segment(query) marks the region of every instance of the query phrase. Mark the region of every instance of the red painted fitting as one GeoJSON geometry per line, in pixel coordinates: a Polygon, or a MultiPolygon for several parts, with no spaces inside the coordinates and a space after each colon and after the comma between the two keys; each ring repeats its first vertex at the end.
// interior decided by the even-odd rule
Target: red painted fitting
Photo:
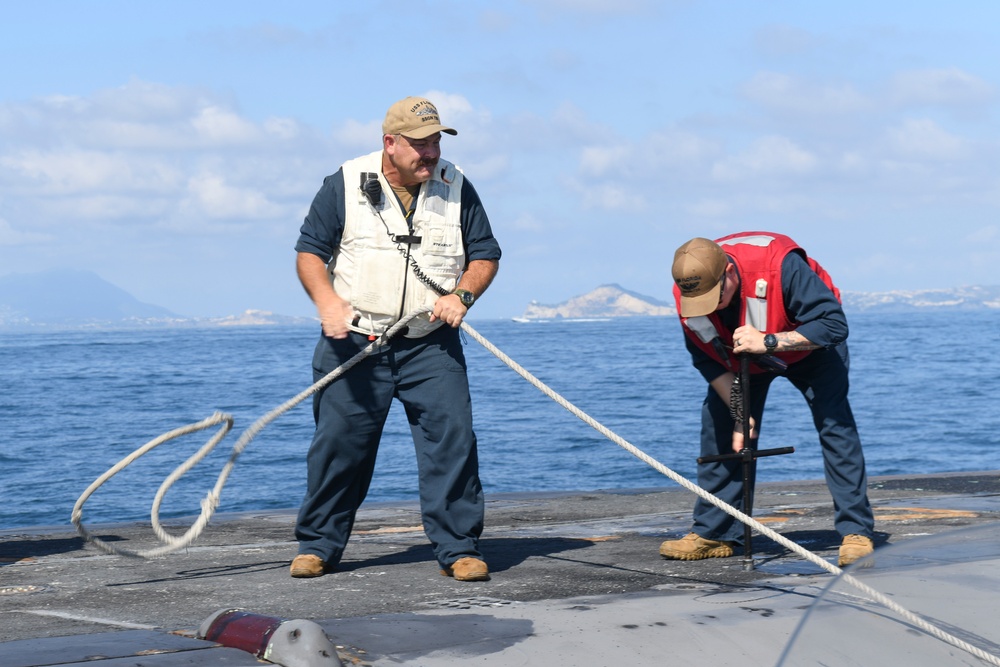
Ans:
{"type": "Polygon", "coordinates": [[[320,626],[312,621],[300,619],[290,620],[260,615],[237,609],[221,609],[203,621],[197,634],[200,638],[249,653],[260,659],[285,667],[344,667],[335,647],[320,626]]]}
{"type": "Polygon", "coordinates": [[[251,653],[258,657],[262,657],[275,630],[283,623],[284,619],[259,615],[240,610],[232,609],[218,612],[203,623],[199,633],[202,638],[251,653]]]}

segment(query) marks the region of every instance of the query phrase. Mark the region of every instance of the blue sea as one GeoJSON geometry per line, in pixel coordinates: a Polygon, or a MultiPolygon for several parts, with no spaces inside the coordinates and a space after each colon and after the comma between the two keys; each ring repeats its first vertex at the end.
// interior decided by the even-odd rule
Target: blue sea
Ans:
{"type": "MultiPolygon", "coordinates": [[[[165,497],[162,519],[197,515],[202,497],[212,488],[240,433],[259,418],[311,385],[310,363],[319,325],[9,333],[0,334],[0,531],[32,526],[69,525],[72,507],[82,492],[107,469],[158,435],[221,411],[234,415],[237,424],[210,456],[182,478],[165,497]]],[[[989,310],[960,312],[850,313],[852,377],[851,399],[865,447],[869,476],[997,469],[1000,450],[996,350],[1000,314],[989,310]]],[[[693,480],[698,452],[698,414],[707,387],[689,363],[676,317],[530,323],[471,319],[468,324],[523,367],[603,425],[680,474],[693,480]]],[[[675,484],[615,445],[551,400],[467,336],[467,354],[485,493],[661,487],[675,484]]],[[[308,399],[261,431],[241,455],[222,493],[219,512],[296,508],[304,492],[305,456],[312,433],[311,405],[308,399]]],[[[84,507],[85,524],[149,520],[151,501],[161,482],[214,432],[204,431],[158,446],[103,485],[84,507]]],[[[795,454],[762,459],[757,473],[761,481],[823,478],[819,447],[804,400],[787,382],[779,379],[772,387],[761,435],[760,448],[794,446],[795,454]]],[[[394,406],[385,431],[369,501],[416,500],[416,468],[409,431],[400,405],[394,406]]]]}

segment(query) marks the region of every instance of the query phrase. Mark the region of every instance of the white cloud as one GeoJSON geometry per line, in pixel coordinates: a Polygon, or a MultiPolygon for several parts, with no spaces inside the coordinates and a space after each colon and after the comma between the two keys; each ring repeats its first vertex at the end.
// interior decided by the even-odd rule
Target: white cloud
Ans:
{"type": "Polygon", "coordinates": [[[795,26],[787,25],[771,25],[763,27],[755,32],[753,41],[756,49],[762,53],[774,57],[798,56],[814,49],[821,41],[814,33],[795,26]]]}
{"type": "Polygon", "coordinates": [[[458,94],[452,94],[436,90],[431,90],[419,96],[424,97],[432,101],[437,108],[442,119],[445,125],[455,122],[449,119],[456,118],[469,114],[473,111],[473,106],[465,96],[458,94]]]}
{"type": "Polygon", "coordinates": [[[250,143],[260,138],[260,132],[254,124],[245,120],[233,111],[215,106],[210,106],[202,109],[190,121],[200,139],[209,144],[232,144],[236,145],[250,143]]]}
{"type": "Polygon", "coordinates": [[[263,128],[266,133],[280,140],[292,140],[298,138],[302,133],[302,129],[296,120],[288,118],[279,118],[276,117],[267,119],[264,123],[263,128]]]}
{"type": "Polygon", "coordinates": [[[90,105],[87,101],[80,97],[67,95],[53,94],[41,98],[40,101],[42,108],[59,112],[66,112],[81,113],[88,109],[90,105]]]}
{"type": "Polygon", "coordinates": [[[959,137],[946,131],[933,121],[928,119],[908,119],[887,131],[888,145],[895,155],[902,158],[931,161],[950,161],[963,159],[969,155],[970,150],[966,141],[959,137]]]}
{"type": "Polygon", "coordinates": [[[685,208],[688,212],[697,216],[710,218],[715,217],[722,217],[731,214],[733,210],[731,203],[721,199],[701,199],[690,203],[685,208]]]}
{"type": "Polygon", "coordinates": [[[568,101],[560,104],[553,110],[546,123],[542,124],[534,116],[526,116],[523,120],[522,124],[525,129],[533,132],[525,134],[530,137],[532,134],[541,135],[546,132],[555,130],[567,135],[577,138],[583,138],[592,141],[594,137],[608,132],[608,126],[600,124],[599,120],[580,107],[568,101]]]}
{"type": "Polygon", "coordinates": [[[896,103],[903,105],[931,105],[947,107],[984,104],[996,98],[997,90],[995,86],[984,80],[960,69],[955,67],[904,71],[893,76],[890,85],[891,96],[896,103]]]}
{"type": "Polygon", "coordinates": [[[996,248],[1000,253],[1000,226],[994,225],[987,225],[973,230],[963,238],[964,242],[971,245],[996,248]]]}
{"type": "Polygon", "coordinates": [[[175,151],[196,146],[197,140],[190,129],[174,123],[165,123],[149,119],[141,121],[114,117],[93,117],[80,120],[75,127],[67,127],[62,139],[99,150],[119,149],[124,150],[156,150],[175,151]]]}
{"type": "MultiPolygon", "coordinates": [[[[305,128],[292,118],[273,116],[259,123],[243,116],[223,100],[190,88],[176,88],[133,80],[124,86],[99,91],[88,97],[60,95],[14,104],[0,104],[0,186],[4,194],[2,214],[15,210],[27,212],[35,229],[65,224],[68,219],[79,225],[142,222],[169,233],[182,233],[199,226],[199,221],[286,220],[314,194],[317,182],[328,170],[330,140],[305,128]]],[[[30,239],[7,226],[5,238],[30,239]]],[[[200,231],[224,233],[221,228],[203,224],[200,231]]]]}
{"type": "Polygon", "coordinates": [[[263,219],[282,215],[284,209],[269,200],[263,191],[245,187],[236,186],[226,182],[222,175],[206,173],[190,178],[187,187],[191,197],[187,203],[197,212],[215,219],[263,219]]]}
{"type": "Polygon", "coordinates": [[[580,169],[586,176],[600,177],[616,171],[623,165],[628,163],[630,158],[633,154],[632,147],[620,143],[612,146],[586,146],[581,150],[580,159],[580,169]]]}
{"type": "Polygon", "coordinates": [[[605,182],[593,184],[581,192],[582,202],[585,208],[594,208],[602,210],[624,212],[638,212],[645,209],[647,200],[643,193],[637,192],[635,188],[631,187],[626,183],[605,182]]]}
{"type": "Polygon", "coordinates": [[[764,107],[787,113],[826,116],[855,113],[871,108],[871,101],[850,83],[824,84],[776,72],[758,72],[743,86],[742,92],[749,100],[764,107]]]}
{"type": "Polygon", "coordinates": [[[57,150],[45,151],[28,149],[23,152],[0,157],[0,175],[6,174],[4,180],[9,188],[45,196],[64,195],[107,190],[141,192],[165,192],[178,183],[178,174],[175,169],[159,160],[116,152],[103,152],[92,150],[57,150]]]}
{"type": "Polygon", "coordinates": [[[34,232],[24,231],[15,228],[6,220],[0,217],[0,246],[17,246],[46,243],[53,239],[51,235],[34,232]]]}
{"type": "Polygon", "coordinates": [[[354,150],[370,152],[379,148],[381,144],[381,131],[382,123],[381,119],[363,123],[353,119],[347,119],[332,131],[337,141],[347,148],[354,150]]]}
{"type": "Polygon", "coordinates": [[[642,174],[662,173],[666,170],[687,174],[700,170],[703,165],[720,155],[721,149],[716,141],[690,132],[669,129],[655,132],[632,143],[617,139],[615,143],[608,143],[597,145],[585,145],[580,152],[580,170],[586,177],[601,178],[634,178],[642,174]]]}
{"type": "Polygon", "coordinates": [[[510,155],[501,151],[491,155],[487,154],[475,153],[472,161],[448,157],[468,175],[470,181],[477,183],[502,178],[511,169],[510,155]]]}
{"type": "Polygon", "coordinates": [[[532,232],[543,231],[545,227],[544,223],[535,215],[529,212],[523,212],[510,223],[510,227],[514,230],[532,232]]]}
{"type": "Polygon", "coordinates": [[[126,194],[82,194],[66,197],[47,198],[39,207],[40,219],[38,224],[56,228],[70,223],[103,235],[113,222],[117,229],[133,228],[138,224],[148,225],[150,221],[154,221],[176,209],[176,200],[169,196],[153,196],[147,195],[137,196],[126,194]]]}
{"type": "Polygon", "coordinates": [[[192,109],[199,109],[212,104],[221,104],[218,94],[188,86],[174,86],[132,78],[126,83],[120,86],[98,90],[86,101],[85,110],[95,117],[110,118],[160,124],[174,121],[190,114],[192,109]]]}
{"type": "Polygon", "coordinates": [[[689,172],[695,167],[709,163],[720,155],[723,149],[719,142],[715,139],[689,132],[676,130],[654,132],[643,144],[647,149],[643,160],[650,169],[658,170],[664,168],[679,168],[689,172]]]}
{"type": "Polygon", "coordinates": [[[10,146],[89,148],[104,151],[116,149],[129,150],[149,149],[170,151],[211,150],[257,145],[269,140],[291,141],[301,136],[297,122],[290,118],[272,117],[259,124],[243,117],[223,98],[185,87],[171,87],[134,80],[125,86],[97,91],[89,97],[54,95],[23,103],[0,104],[0,136],[10,146]]]}
{"type": "Polygon", "coordinates": [[[572,12],[582,14],[609,15],[618,15],[630,13],[644,13],[656,8],[656,3],[651,0],[537,0],[535,4],[540,8],[561,13],[572,12]]]}
{"type": "Polygon", "coordinates": [[[780,136],[767,136],[756,140],[747,150],[739,154],[721,159],[712,166],[711,173],[713,178],[725,181],[740,181],[765,177],[802,175],[817,169],[818,159],[813,155],[799,146],[789,138],[780,136]]]}

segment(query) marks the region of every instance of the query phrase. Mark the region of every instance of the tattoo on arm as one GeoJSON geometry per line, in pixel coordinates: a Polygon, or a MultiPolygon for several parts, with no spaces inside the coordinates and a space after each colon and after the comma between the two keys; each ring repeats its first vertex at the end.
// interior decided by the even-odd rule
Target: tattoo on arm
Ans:
{"type": "Polygon", "coordinates": [[[794,331],[775,334],[778,341],[778,351],[785,351],[808,350],[817,349],[822,347],[813,343],[800,334],[794,331]]]}

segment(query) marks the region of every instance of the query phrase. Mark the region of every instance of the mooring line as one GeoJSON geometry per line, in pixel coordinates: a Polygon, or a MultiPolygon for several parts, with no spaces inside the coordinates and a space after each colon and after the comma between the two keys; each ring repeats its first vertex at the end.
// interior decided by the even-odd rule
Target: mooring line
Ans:
{"type": "Polygon", "coordinates": [[[461,328],[523,378],[557,403],[626,451],[691,492],[812,563],[835,575],[864,593],[872,600],[888,608],[931,635],[994,665],[1000,665],[1000,657],[990,654],[947,632],[906,609],[852,575],[783,536],[688,480],[619,436],[589,416],[522,367],[464,322],[461,328]]]}
{"type": "MultiPolygon", "coordinates": [[[[387,342],[412,319],[429,311],[422,309],[407,315],[351,359],[299,394],[265,414],[241,434],[214,487],[201,502],[202,509],[198,518],[182,536],[173,536],[164,529],[159,520],[159,510],[164,496],[173,483],[200,461],[217,445],[233,426],[233,419],[229,414],[217,413],[202,421],[170,431],[147,443],[114,466],[87,488],[77,501],[72,511],[72,522],[82,537],[107,553],[130,557],[147,558],[162,555],[190,545],[206,527],[219,504],[222,489],[239,455],[266,425],[330,383],[387,342]],[[105,482],[144,454],[167,441],[221,424],[221,428],[206,444],[173,472],[161,485],[154,499],[151,515],[154,532],[164,545],[160,547],[141,551],[133,551],[114,546],[89,533],[82,523],[82,508],[87,499],[105,482]]],[[[828,562],[696,485],[625,440],[578,408],[533,375],[496,347],[464,321],[460,328],[523,378],[557,403],[623,449],[684,488],[810,562],[837,576],[866,595],[870,599],[886,607],[929,634],[989,663],[1000,667],[1000,657],[986,652],[926,621],[840,568],[828,562]]]]}

